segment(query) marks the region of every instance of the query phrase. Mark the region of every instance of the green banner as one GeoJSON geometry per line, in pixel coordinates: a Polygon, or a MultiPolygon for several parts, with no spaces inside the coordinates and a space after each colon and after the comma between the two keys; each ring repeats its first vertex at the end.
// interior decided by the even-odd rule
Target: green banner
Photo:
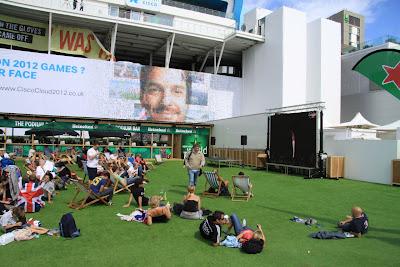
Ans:
{"type": "MultiPolygon", "coordinates": [[[[111,124],[111,125],[126,131],[134,133],[148,133],[167,134],[198,135],[209,135],[210,130],[207,128],[190,128],[176,127],[154,126],[121,125],[111,124]]],[[[50,121],[28,120],[22,120],[0,119],[0,127],[13,128],[36,128],[44,126],[46,124],[50,123],[50,121]]],[[[106,124],[83,123],[67,122],[55,122],[56,126],[62,129],[68,128],[73,130],[84,131],[109,130],[106,124]]]]}
{"type": "Polygon", "coordinates": [[[400,100],[400,50],[394,49],[382,49],[371,52],[364,57],[352,68],[372,81],[379,86],[387,91],[395,97],[400,100]]]}
{"type": "Polygon", "coordinates": [[[181,144],[182,150],[182,159],[184,155],[184,154],[190,151],[195,143],[199,144],[202,152],[205,156],[208,156],[209,136],[210,135],[199,135],[196,134],[192,135],[183,135],[181,144]]]}

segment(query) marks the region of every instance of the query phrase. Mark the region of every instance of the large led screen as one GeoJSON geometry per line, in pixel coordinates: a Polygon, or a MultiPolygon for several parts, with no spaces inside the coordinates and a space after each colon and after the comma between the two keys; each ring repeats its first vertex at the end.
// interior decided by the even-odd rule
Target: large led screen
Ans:
{"type": "Polygon", "coordinates": [[[307,167],[316,167],[316,146],[317,130],[316,111],[310,112],[283,114],[277,114],[271,117],[270,140],[270,162],[289,165],[307,167]]]}
{"type": "Polygon", "coordinates": [[[7,100],[0,105],[0,112],[26,114],[79,117],[143,120],[148,121],[181,122],[204,122],[212,120],[227,118],[240,115],[240,100],[242,93],[242,79],[238,78],[197,72],[146,66],[129,62],[112,62],[28,52],[0,49],[0,97],[7,100]]]}

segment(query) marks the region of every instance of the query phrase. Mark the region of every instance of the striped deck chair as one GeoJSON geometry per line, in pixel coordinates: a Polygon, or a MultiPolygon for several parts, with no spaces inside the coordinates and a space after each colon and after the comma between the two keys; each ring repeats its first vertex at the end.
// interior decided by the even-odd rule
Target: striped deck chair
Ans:
{"type": "Polygon", "coordinates": [[[213,172],[205,171],[203,172],[206,179],[205,185],[205,189],[203,193],[203,195],[214,196],[219,196],[221,188],[221,183],[223,182],[218,181],[218,178],[217,173],[213,172]],[[213,189],[217,192],[216,193],[212,193],[208,192],[208,190],[207,185],[208,185],[213,189]]]}
{"type": "Polygon", "coordinates": [[[86,177],[89,177],[87,167],[87,161],[82,160],[81,163],[82,161],[83,172],[84,170],[84,176],[83,180],[85,181],[86,177]]]}
{"type": "Polygon", "coordinates": [[[250,198],[252,194],[252,185],[250,182],[250,178],[249,176],[241,175],[235,175],[237,176],[232,176],[232,182],[233,188],[231,196],[232,201],[248,201],[250,198]],[[238,190],[241,192],[237,193],[237,191],[238,190]]]}
{"type": "Polygon", "coordinates": [[[107,200],[107,196],[100,197],[93,193],[86,184],[83,184],[83,183],[76,180],[69,180],[73,183],[76,188],[76,193],[71,201],[70,200],[69,207],[78,210],[82,209],[98,202],[102,202],[103,204],[108,205],[107,200]],[[76,199],[80,193],[83,193],[84,197],[80,200],[76,200],[76,199]]]}
{"type": "Polygon", "coordinates": [[[126,191],[130,193],[131,192],[129,188],[134,185],[134,183],[126,185],[123,185],[121,182],[122,177],[121,179],[117,174],[110,173],[110,178],[112,182],[114,185],[114,195],[122,191],[126,191]]]}

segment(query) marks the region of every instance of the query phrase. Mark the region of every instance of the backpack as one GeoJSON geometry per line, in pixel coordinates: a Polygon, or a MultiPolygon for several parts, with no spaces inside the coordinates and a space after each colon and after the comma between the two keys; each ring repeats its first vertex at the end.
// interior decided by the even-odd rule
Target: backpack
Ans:
{"type": "Polygon", "coordinates": [[[81,230],[77,229],[75,221],[71,213],[67,213],[62,216],[62,217],[59,224],[60,231],[60,235],[63,237],[70,238],[74,238],[80,236],[80,231],[81,230]]]}
{"type": "Polygon", "coordinates": [[[192,154],[192,152],[191,150],[187,157],[184,158],[183,165],[186,166],[186,160],[189,160],[192,154]]]}

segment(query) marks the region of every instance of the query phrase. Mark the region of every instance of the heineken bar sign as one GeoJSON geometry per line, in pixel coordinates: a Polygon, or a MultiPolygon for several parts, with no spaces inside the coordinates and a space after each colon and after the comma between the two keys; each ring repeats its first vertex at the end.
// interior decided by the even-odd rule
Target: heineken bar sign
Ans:
{"type": "MultiPolygon", "coordinates": [[[[148,126],[126,125],[121,125],[111,124],[114,126],[123,130],[134,133],[146,133],[169,134],[186,134],[209,135],[209,128],[188,128],[157,126],[148,126]]],[[[46,124],[50,123],[50,121],[23,120],[0,119],[0,127],[13,128],[35,128],[40,127],[46,124]]],[[[107,124],[84,123],[68,122],[56,122],[56,125],[62,128],[64,127],[79,131],[89,131],[104,130],[107,124]]]]}

